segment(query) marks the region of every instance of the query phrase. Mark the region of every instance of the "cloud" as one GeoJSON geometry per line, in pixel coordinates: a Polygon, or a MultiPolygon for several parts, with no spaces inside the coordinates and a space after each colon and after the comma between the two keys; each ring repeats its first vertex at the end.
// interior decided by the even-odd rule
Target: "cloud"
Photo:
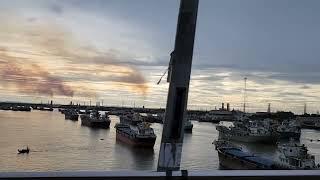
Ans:
{"type": "Polygon", "coordinates": [[[50,4],[49,7],[49,9],[53,12],[57,14],[62,14],[63,12],[63,7],[57,4],[50,4]]]}
{"type": "Polygon", "coordinates": [[[41,67],[35,64],[25,64],[23,59],[17,60],[15,57],[8,55],[5,49],[0,49],[0,72],[1,82],[5,85],[9,86],[14,86],[17,91],[29,94],[36,94],[47,95],[52,97],[54,95],[73,96],[74,92],[72,88],[68,85],[64,84],[62,80],[52,75],[47,71],[41,67]]]}
{"type": "MultiPolygon", "coordinates": [[[[67,77],[62,77],[57,73],[56,77],[60,77],[61,83],[63,79],[68,79],[70,83],[76,84],[79,81],[94,80],[98,79],[101,81],[109,81],[126,88],[131,91],[145,95],[148,91],[148,84],[143,75],[130,61],[121,61],[121,52],[115,51],[107,51],[103,52],[99,51],[94,47],[88,44],[82,47],[73,34],[67,31],[60,25],[56,23],[52,19],[32,21],[28,20],[20,23],[13,23],[9,22],[5,19],[1,19],[5,22],[6,27],[0,27],[0,38],[14,44],[20,41],[26,46],[31,48],[31,50],[21,50],[14,46],[12,47],[5,43],[1,43],[2,46],[8,46],[12,52],[18,52],[25,56],[36,56],[39,60],[41,57],[41,61],[31,63],[30,60],[24,63],[31,66],[30,71],[34,71],[39,70],[39,73],[44,73],[40,64],[47,66],[46,63],[55,66],[60,65],[52,62],[52,59],[56,59],[64,64],[60,69],[57,68],[53,71],[58,72],[63,71],[63,74],[67,77]],[[10,31],[4,31],[1,29],[10,29],[10,31]]],[[[62,91],[56,91],[54,90],[48,94],[55,93],[62,94],[62,91]]],[[[23,71],[17,64],[10,62],[10,63],[23,71]]],[[[56,84],[57,84],[56,79],[48,79],[56,84]]],[[[21,18],[16,17],[16,19],[21,21],[21,18]]]]}
{"type": "Polygon", "coordinates": [[[310,89],[311,87],[307,85],[304,85],[299,88],[301,89],[310,89]]]}

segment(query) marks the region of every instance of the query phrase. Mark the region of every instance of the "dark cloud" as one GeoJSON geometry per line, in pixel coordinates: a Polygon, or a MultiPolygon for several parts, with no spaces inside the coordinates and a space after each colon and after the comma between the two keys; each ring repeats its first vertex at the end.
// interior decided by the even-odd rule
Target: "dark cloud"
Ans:
{"type": "Polygon", "coordinates": [[[63,7],[61,5],[55,4],[51,4],[49,7],[50,10],[55,13],[60,15],[61,14],[63,13],[63,7]]]}
{"type": "Polygon", "coordinates": [[[304,85],[299,88],[301,89],[310,89],[311,87],[307,85],[304,85]]]}

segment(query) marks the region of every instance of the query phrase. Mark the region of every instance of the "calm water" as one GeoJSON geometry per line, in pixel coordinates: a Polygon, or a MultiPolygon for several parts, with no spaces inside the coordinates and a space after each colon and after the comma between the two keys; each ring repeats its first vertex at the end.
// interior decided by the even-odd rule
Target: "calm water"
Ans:
{"type": "MultiPolygon", "coordinates": [[[[152,124],[158,137],[153,150],[136,149],[121,143],[116,142],[114,125],[118,120],[117,116],[111,116],[112,122],[108,130],[103,129],[99,130],[81,126],[80,121],[76,122],[68,120],[64,120],[64,116],[57,111],[51,112],[40,111],[24,112],[0,111],[0,171],[50,171],[75,170],[155,170],[156,168],[162,129],[162,124],[152,124]],[[32,151],[28,154],[17,154],[17,149],[27,144],[32,151]]],[[[218,158],[211,141],[219,137],[214,124],[194,122],[194,129],[192,134],[185,134],[182,162],[182,169],[205,170],[218,169],[218,158]]],[[[319,164],[320,156],[320,142],[314,141],[312,142],[308,139],[319,139],[320,132],[313,130],[303,130],[301,140],[301,142],[306,144],[309,148],[310,152],[316,156],[316,160],[319,164]]],[[[249,150],[262,155],[269,156],[273,156],[276,148],[272,146],[242,144],[249,150]]]]}

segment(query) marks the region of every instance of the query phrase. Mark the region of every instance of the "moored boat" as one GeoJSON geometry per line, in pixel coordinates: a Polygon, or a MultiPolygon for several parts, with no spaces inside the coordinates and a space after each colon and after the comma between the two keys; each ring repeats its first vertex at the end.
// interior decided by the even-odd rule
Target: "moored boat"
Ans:
{"type": "Polygon", "coordinates": [[[79,116],[76,110],[70,109],[68,110],[66,110],[64,114],[65,115],[65,119],[76,121],[78,121],[78,118],[79,116]]]}
{"type": "Polygon", "coordinates": [[[221,125],[217,125],[216,128],[219,132],[219,138],[227,140],[230,140],[244,142],[268,143],[276,143],[277,139],[277,135],[276,134],[272,132],[271,121],[273,120],[269,119],[265,119],[261,121],[259,120],[242,119],[234,122],[234,126],[230,127],[223,126],[221,125]]]}
{"type": "Polygon", "coordinates": [[[244,170],[252,170],[265,169],[269,170],[273,169],[277,169],[276,165],[275,164],[272,160],[258,156],[255,155],[251,153],[243,151],[242,148],[235,145],[228,141],[223,140],[219,140],[214,142],[215,146],[215,148],[218,152],[219,164],[222,169],[244,170]]]}
{"type": "Polygon", "coordinates": [[[31,111],[31,107],[29,106],[13,106],[12,109],[14,111],[23,111],[30,112],[31,111]]]}
{"type": "Polygon", "coordinates": [[[193,126],[192,122],[190,120],[186,120],[185,126],[184,127],[184,131],[187,132],[192,132],[193,126]]]}
{"type": "Polygon", "coordinates": [[[116,129],[116,139],[125,143],[129,144],[133,146],[142,147],[148,147],[153,148],[154,144],[155,144],[156,136],[153,130],[150,126],[152,124],[145,122],[141,121],[139,118],[139,114],[128,114],[120,116],[120,123],[117,123],[115,127],[116,129]]]}
{"type": "Polygon", "coordinates": [[[81,120],[81,125],[97,128],[109,128],[111,120],[110,119],[107,113],[105,115],[101,115],[96,109],[89,114],[83,114],[80,116],[81,120]]]}
{"type": "Polygon", "coordinates": [[[284,120],[277,128],[276,132],[277,132],[279,138],[282,139],[288,139],[292,138],[295,139],[300,139],[301,133],[301,128],[295,120],[284,120]]]}
{"type": "Polygon", "coordinates": [[[295,143],[292,138],[289,143],[283,144],[279,144],[278,147],[278,155],[276,159],[277,165],[278,166],[282,169],[319,169],[319,165],[315,165],[315,156],[308,153],[308,149],[307,148],[304,144],[300,145],[301,144],[295,143]]]}

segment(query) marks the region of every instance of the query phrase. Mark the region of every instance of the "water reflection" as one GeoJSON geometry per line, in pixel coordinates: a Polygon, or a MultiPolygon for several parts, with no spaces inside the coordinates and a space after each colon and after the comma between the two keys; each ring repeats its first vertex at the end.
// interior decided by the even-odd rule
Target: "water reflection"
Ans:
{"type": "Polygon", "coordinates": [[[152,168],[153,170],[155,166],[155,154],[154,149],[139,147],[134,147],[130,145],[124,143],[120,141],[116,141],[115,144],[115,152],[117,152],[117,157],[123,160],[124,161],[121,162],[130,164],[133,166],[129,169],[144,170],[152,168]]]}

